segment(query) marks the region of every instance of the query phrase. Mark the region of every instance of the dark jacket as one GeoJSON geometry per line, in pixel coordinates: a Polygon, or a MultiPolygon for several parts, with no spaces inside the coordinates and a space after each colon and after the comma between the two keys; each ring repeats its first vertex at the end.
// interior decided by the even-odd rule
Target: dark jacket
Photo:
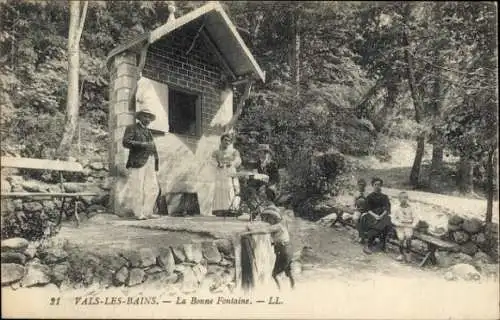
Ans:
{"type": "Polygon", "coordinates": [[[263,174],[265,174],[269,176],[269,185],[273,185],[277,184],[279,185],[280,180],[280,176],[278,167],[276,162],[272,160],[265,166],[263,166],[262,161],[261,163],[260,158],[257,163],[257,167],[258,173],[263,174]]]}
{"type": "Polygon", "coordinates": [[[127,163],[125,168],[141,168],[146,164],[150,156],[155,156],[155,170],[158,171],[159,167],[159,159],[158,154],[151,131],[139,122],[128,126],[125,131],[123,139],[123,146],[130,150],[127,163]]]}
{"type": "Polygon", "coordinates": [[[391,206],[390,201],[387,195],[380,193],[373,192],[368,195],[366,199],[367,209],[370,210],[376,214],[379,215],[383,213],[383,211],[387,211],[387,214],[390,215],[391,211],[391,206]]]}

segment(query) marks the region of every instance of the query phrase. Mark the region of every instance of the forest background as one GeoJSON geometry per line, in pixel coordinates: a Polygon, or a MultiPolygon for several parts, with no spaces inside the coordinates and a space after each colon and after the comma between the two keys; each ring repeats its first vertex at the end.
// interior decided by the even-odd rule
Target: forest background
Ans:
{"type": "MultiPolygon", "coordinates": [[[[352,183],[353,174],[359,169],[353,158],[371,156],[387,162],[392,141],[405,139],[413,143],[414,162],[406,178],[407,188],[442,193],[454,193],[483,198],[488,201],[486,220],[491,221],[493,200],[497,195],[498,125],[497,5],[493,2],[363,2],[222,1],[223,5],[266,74],[266,83],[255,86],[237,125],[237,148],[249,159],[256,142],[272,144],[278,164],[288,173],[285,189],[293,193],[296,202],[330,193],[335,194],[352,183]],[[430,161],[424,161],[424,153],[432,152],[430,161]]],[[[72,157],[84,163],[91,154],[106,154],[108,98],[108,76],[105,64],[106,55],[116,46],[137,35],[167,22],[169,1],[89,1],[80,42],[78,125],[71,148],[62,155],[57,153],[64,133],[68,102],[68,36],[70,28],[70,4],[63,1],[4,1],[0,1],[0,90],[2,155],[42,158],[72,157]]],[[[200,1],[175,1],[177,17],[205,4],[200,1]]]]}

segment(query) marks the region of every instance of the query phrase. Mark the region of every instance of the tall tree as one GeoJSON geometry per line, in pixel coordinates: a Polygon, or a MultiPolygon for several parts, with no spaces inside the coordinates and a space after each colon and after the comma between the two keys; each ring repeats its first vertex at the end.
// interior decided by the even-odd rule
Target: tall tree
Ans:
{"type": "Polygon", "coordinates": [[[64,159],[68,157],[70,148],[76,131],[78,120],[80,103],[79,88],[80,54],[80,41],[83,30],[87,12],[88,5],[88,1],[81,2],[79,1],[70,1],[70,17],[67,53],[68,51],[68,85],[67,94],[66,117],[66,122],[62,138],[56,154],[58,158],[64,159]]]}
{"type": "Polygon", "coordinates": [[[300,91],[301,59],[301,32],[300,28],[301,24],[301,8],[299,3],[290,13],[292,20],[291,27],[290,29],[292,33],[290,45],[291,59],[290,64],[292,68],[293,72],[293,83],[295,87],[295,92],[297,99],[300,95],[300,91]]]}
{"type": "Polygon", "coordinates": [[[441,118],[441,106],[443,101],[442,72],[443,58],[441,52],[442,45],[445,40],[439,26],[442,19],[441,3],[439,2],[434,3],[433,18],[434,30],[436,34],[432,60],[433,64],[432,69],[433,76],[432,83],[432,97],[431,106],[432,128],[431,141],[433,146],[432,150],[431,169],[429,175],[429,186],[432,191],[438,192],[440,179],[443,166],[444,146],[442,134],[439,125],[441,118]]]}
{"type": "MultiPolygon", "coordinates": [[[[403,28],[403,39],[404,43],[407,72],[407,77],[415,111],[415,121],[420,124],[423,119],[424,107],[420,93],[417,87],[417,83],[415,75],[415,67],[413,55],[411,48],[409,24],[410,24],[411,4],[405,4],[403,16],[405,24],[403,28]]],[[[425,136],[423,132],[419,132],[417,139],[417,148],[410,174],[410,185],[417,187],[419,183],[419,180],[421,165],[425,149],[425,136]]]]}

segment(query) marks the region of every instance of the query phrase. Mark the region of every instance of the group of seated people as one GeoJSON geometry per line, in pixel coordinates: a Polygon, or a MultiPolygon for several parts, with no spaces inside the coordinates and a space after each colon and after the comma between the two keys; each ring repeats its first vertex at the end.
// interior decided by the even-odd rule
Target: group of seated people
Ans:
{"type": "Polygon", "coordinates": [[[387,238],[391,231],[394,230],[400,243],[400,255],[397,260],[402,260],[409,261],[410,255],[411,240],[413,236],[413,230],[418,222],[418,220],[408,201],[408,195],[405,191],[399,193],[399,204],[391,209],[391,203],[389,197],[382,192],[383,181],[379,178],[373,178],[371,182],[373,190],[370,194],[366,195],[366,188],[367,184],[364,179],[359,179],[357,184],[358,189],[354,199],[355,211],[351,218],[355,224],[358,231],[358,241],[364,245],[363,251],[367,254],[371,254],[376,246],[375,239],[379,240],[380,250],[385,251],[387,238]]]}

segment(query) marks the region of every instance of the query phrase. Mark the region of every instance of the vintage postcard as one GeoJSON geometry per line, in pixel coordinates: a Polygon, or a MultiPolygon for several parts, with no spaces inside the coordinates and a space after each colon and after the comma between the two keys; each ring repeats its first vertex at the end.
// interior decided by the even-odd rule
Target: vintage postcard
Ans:
{"type": "Polygon", "coordinates": [[[426,319],[496,319],[500,316],[498,276],[498,93],[497,6],[492,2],[201,1],[4,1],[0,1],[1,207],[1,246],[2,318],[129,318],[426,319]]]}

